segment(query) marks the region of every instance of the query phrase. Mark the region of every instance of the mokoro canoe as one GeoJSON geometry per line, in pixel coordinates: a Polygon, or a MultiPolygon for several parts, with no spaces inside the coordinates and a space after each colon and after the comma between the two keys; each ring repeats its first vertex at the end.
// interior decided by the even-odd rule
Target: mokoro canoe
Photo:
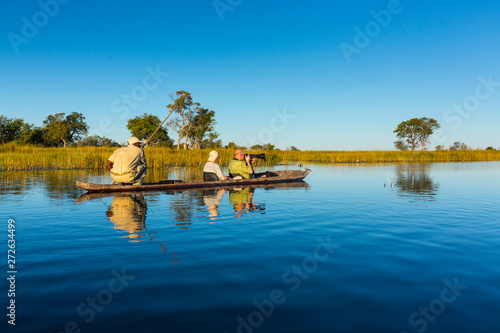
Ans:
{"type": "MultiPolygon", "coordinates": [[[[301,179],[297,181],[288,182],[265,184],[239,185],[232,185],[228,186],[224,185],[218,187],[202,189],[201,190],[211,191],[223,189],[227,191],[238,190],[245,188],[262,188],[268,190],[287,190],[292,188],[295,189],[302,189],[306,190],[310,188],[309,184],[301,179]]],[[[145,191],[111,192],[102,193],[98,192],[87,192],[81,195],[76,201],[78,204],[88,201],[101,198],[113,196],[131,196],[139,194],[143,192],[148,192],[146,189],[145,191]]],[[[183,191],[182,189],[165,190],[165,188],[162,192],[170,194],[174,194],[183,191]]]]}
{"type": "Polygon", "coordinates": [[[90,193],[101,192],[99,193],[110,192],[132,192],[151,191],[174,190],[221,187],[246,185],[269,184],[291,182],[299,181],[305,178],[311,171],[309,168],[304,170],[285,170],[268,172],[266,177],[253,178],[247,179],[210,182],[196,181],[164,181],[157,183],[145,183],[141,185],[117,185],[95,184],[76,181],[76,185],[90,193]]]}

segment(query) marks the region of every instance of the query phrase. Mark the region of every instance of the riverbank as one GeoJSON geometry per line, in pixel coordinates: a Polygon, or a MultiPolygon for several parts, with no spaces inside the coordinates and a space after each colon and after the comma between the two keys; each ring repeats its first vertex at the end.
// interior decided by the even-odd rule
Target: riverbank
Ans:
{"type": "MultiPolygon", "coordinates": [[[[406,163],[463,162],[488,161],[500,161],[500,151],[492,150],[433,151],[408,151],[404,152],[396,151],[286,151],[274,150],[272,151],[257,151],[252,153],[266,153],[266,161],[258,161],[259,165],[273,165],[283,163],[386,163],[393,163],[397,162],[406,163]]],[[[0,145],[0,171],[82,169],[91,169],[96,170],[103,169],[108,158],[116,148],[100,147],[50,148],[23,146],[8,144],[0,145]]],[[[207,159],[210,149],[198,150],[180,150],[157,147],[147,147],[146,152],[149,168],[187,167],[198,167],[204,165],[207,159]]],[[[220,155],[219,162],[222,166],[226,166],[233,157],[233,149],[217,149],[220,155]]]]}

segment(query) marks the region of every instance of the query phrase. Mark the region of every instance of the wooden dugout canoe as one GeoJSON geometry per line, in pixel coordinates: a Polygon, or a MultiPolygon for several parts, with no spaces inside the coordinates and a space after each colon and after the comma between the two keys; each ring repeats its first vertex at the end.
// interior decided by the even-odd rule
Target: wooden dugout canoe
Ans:
{"type": "Polygon", "coordinates": [[[222,187],[250,185],[269,184],[292,182],[302,181],[311,171],[309,168],[304,170],[290,170],[274,171],[270,172],[264,177],[237,180],[217,181],[213,182],[193,181],[164,181],[157,183],[145,183],[141,185],[117,185],[95,184],[76,181],[76,185],[90,193],[127,192],[137,192],[154,191],[175,190],[222,187]]]}
{"type": "MultiPolygon", "coordinates": [[[[260,188],[268,190],[281,190],[298,189],[302,189],[306,190],[310,188],[309,184],[301,179],[297,181],[265,184],[260,184],[244,185],[240,186],[232,185],[228,186],[224,185],[219,187],[206,188],[202,188],[198,190],[211,191],[215,191],[223,189],[227,191],[240,190],[247,187],[252,188],[260,188]]],[[[150,191],[144,190],[146,191],[110,192],[103,193],[97,192],[87,192],[82,195],[75,201],[80,204],[91,200],[107,197],[124,196],[131,196],[144,193],[150,191]]],[[[162,190],[161,192],[169,194],[174,194],[183,191],[182,189],[175,189],[173,190],[162,190]]]]}

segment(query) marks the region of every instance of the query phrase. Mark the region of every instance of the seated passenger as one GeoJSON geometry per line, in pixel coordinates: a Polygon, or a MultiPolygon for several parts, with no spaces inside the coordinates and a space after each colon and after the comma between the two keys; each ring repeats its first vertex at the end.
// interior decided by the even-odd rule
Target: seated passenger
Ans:
{"type": "Polygon", "coordinates": [[[245,155],[241,149],[237,149],[234,153],[234,159],[230,162],[228,166],[230,175],[234,179],[249,179],[251,174],[255,174],[250,160],[250,155],[245,155]]]}
{"type": "Polygon", "coordinates": [[[218,157],[219,155],[217,151],[214,150],[210,152],[209,156],[208,161],[204,166],[203,173],[204,171],[204,180],[207,181],[206,177],[206,173],[211,173],[216,175],[219,181],[220,180],[226,180],[229,178],[225,176],[224,176],[220,167],[217,162],[218,161],[218,157]]]}

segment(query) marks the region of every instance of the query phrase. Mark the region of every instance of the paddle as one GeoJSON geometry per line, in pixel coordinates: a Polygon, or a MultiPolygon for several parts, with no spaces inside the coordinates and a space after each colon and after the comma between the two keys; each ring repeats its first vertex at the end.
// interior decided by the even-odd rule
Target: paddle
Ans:
{"type": "Polygon", "coordinates": [[[143,143],[142,148],[144,148],[146,147],[148,143],[154,135],[165,122],[167,120],[174,110],[173,108],[168,115],[164,120],[157,128],[149,138],[143,143]]]}

